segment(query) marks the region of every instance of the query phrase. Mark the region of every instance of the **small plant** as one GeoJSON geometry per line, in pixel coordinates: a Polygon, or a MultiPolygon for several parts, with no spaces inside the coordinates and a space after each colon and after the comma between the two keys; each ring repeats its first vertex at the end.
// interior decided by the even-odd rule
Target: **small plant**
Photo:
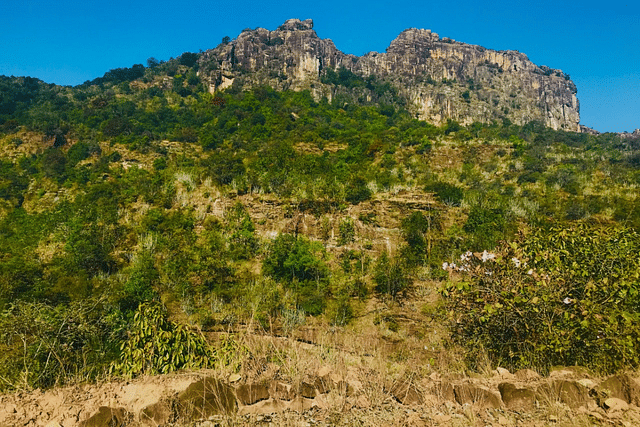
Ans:
{"type": "Polygon", "coordinates": [[[460,206],[464,196],[464,190],[456,185],[444,182],[432,182],[425,187],[425,191],[434,193],[437,199],[443,203],[452,206],[460,206]]]}
{"type": "Polygon", "coordinates": [[[339,231],[338,246],[342,246],[351,243],[355,241],[355,227],[352,218],[346,218],[339,224],[339,231]]]}
{"type": "Polygon", "coordinates": [[[390,258],[386,252],[380,256],[374,268],[374,280],[376,284],[376,290],[380,293],[389,295],[394,298],[399,294],[407,291],[412,284],[412,280],[409,275],[409,271],[403,259],[399,257],[390,258]]]}
{"type": "Polygon", "coordinates": [[[145,303],[140,305],[134,316],[133,321],[128,333],[128,339],[122,343],[120,360],[112,364],[112,372],[129,377],[145,374],[150,375],[167,373],[184,368],[191,369],[212,367],[217,358],[217,354],[213,347],[209,345],[202,333],[186,326],[177,324],[168,320],[166,311],[162,306],[156,303],[145,303]]]}
{"type": "Polygon", "coordinates": [[[104,301],[89,300],[55,307],[44,303],[18,301],[10,305],[7,309],[0,312],[0,391],[15,389],[46,388],[79,380],[83,381],[92,380],[105,373],[109,364],[116,355],[122,324],[117,312],[107,314],[97,309],[104,301]]]}

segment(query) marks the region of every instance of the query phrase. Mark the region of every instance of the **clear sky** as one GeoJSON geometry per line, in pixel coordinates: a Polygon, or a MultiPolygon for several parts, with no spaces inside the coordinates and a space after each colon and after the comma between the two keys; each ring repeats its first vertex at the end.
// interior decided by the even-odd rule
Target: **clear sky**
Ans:
{"type": "Polygon", "coordinates": [[[637,0],[581,1],[541,0],[530,2],[498,0],[482,4],[475,0],[441,1],[342,1],[328,0],[320,2],[231,0],[221,1],[191,0],[187,2],[163,0],[115,0],[98,2],[91,0],[0,0],[0,75],[31,76],[55,84],[74,85],[101,76],[110,69],[146,62],[149,57],[165,60],[187,51],[196,52],[215,47],[224,36],[236,37],[243,29],[261,27],[273,30],[289,18],[313,19],[316,32],[322,38],[331,38],[342,52],[360,55],[370,51],[383,51],[402,30],[413,27],[430,29],[441,36],[498,50],[517,50],[526,54],[534,63],[560,69],[569,74],[577,86],[581,109],[581,123],[603,132],[632,131],[640,126],[640,4],[637,0]]]}

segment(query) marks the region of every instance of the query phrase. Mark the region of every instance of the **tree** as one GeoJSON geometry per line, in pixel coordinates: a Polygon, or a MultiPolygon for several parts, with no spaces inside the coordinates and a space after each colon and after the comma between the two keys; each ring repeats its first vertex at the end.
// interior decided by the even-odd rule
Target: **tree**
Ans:
{"type": "Polygon", "coordinates": [[[399,294],[405,292],[412,284],[408,269],[405,263],[401,257],[395,257],[391,258],[385,251],[378,260],[374,268],[374,280],[376,284],[376,291],[383,294],[387,294],[394,298],[399,294]]]}
{"type": "Polygon", "coordinates": [[[296,305],[308,313],[314,315],[321,314],[326,303],[325,286],[329,270],[322,258],[324,250],[318,242],[311,242],[303,237],[299,237],[288,234],[280,234],[272,243],[263,264],[262,270],[264,274],[282,282],[288,289],[292,290],[296,298],[296,305]]]}
{"type": "Polygon", "coordinates": [[[147,67],[150,68],[154,68],[158,66],[161,62],[157,59],[153,57],[151,57],[147,59],[147,67]]]}
{"type": "Polygon", "coordinates": [[[288,282],[296,280],[301,281],[316,281],[325,277],[328,273],[328,269],[322,260],[316,256],[323,250],[321,246],[317,245],[303,237],[299,237],[289,234],[280,234],[272,243],[270,247],[266,258],[263,263],[263,274],[288,282]]]}
{"type": "Polygon", "coordinates": [[[196,64],[199,57],[199,54],[190,52],[184,52],[179,58],[179,63],[188,67],[192,67],[196,64]]]}

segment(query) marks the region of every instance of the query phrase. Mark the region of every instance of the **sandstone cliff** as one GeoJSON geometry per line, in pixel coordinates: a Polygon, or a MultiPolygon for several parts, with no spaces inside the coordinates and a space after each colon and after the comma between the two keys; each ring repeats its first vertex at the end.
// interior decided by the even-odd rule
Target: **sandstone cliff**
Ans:
{"type": "Polygon", "coordinates": [[[429,30],[409,29],[401,33],[383,53],[371,52],[361,57],[345,54],[336,48],[332,40],[319,38],[313,29],[313,21],[292,19],[287,21],[275,31],[263,29],[245,30],[235,39],[205,52],[200,59],[201,76],[209,85],[210,91],[223,90],[235,83],[245,88],[260,84],[267,84],[279,90],[308,90],[318,99],[326,96],[330,101],[338,95],[350,95],[361,101],[393,103],[400,103],[418,118],[437,124],[452,118],[466,125],[476,121],[488,123],[505,119],[517,124],[538,120],[555,129],[579,131],[579,106],[576,86],[563,71],[535,65],[522,53],[515,51],[496,51],[443,38],[429,30]],[[340,67],[364,78],[374,75],[377,80],[390,83],[395,89],[393,98],[363,87],[346,88],[323,79],[329,69],[337,71],[340,67]]]}

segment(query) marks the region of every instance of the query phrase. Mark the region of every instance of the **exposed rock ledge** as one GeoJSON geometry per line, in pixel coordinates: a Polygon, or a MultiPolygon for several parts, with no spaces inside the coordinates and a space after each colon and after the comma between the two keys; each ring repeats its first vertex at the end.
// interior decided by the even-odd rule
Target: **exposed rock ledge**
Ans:
{"type": "Polygon", "coordinates": [[[545,379],[529,369],[513,373],[499,368],[490,376],[471,378],[456,375],[442,376],[436,373],[427,378],[402,376],[388,383],[372,384],[366,369],[350,368],[340,373],[327,366],[294,381],[281,377],[276,365],[268,364],[264,373],[251,379],[234,373],[222,379],[211,372],[180,374],[142,378],[130,382],[108,383],[101,386],[81,386],[0,396],[0,425],[17,425],[51,427],[88,427],[182,425],[212,426],[215,422],[254,425],[262,421],[279,426],[312,419],[315,425],[349,425],[360,418],[381,422],[395,421],[412,425],[451,425],[452,420],[469,418],[469,413],[486,424],[513,425],[537,425],[551,421],[559,421],[557,413],[571,421],[578,416],[587,421],[637,426],[640,421],[640,384],[630,375],[622,374],[600,379],[593,377],[584,369],[574,367],[554,369],[545,379]]]}
{"type": "MultiPolygon", "coordinates": [[[[346,91],[343,87],[321,83],[321,77],[327,68],[337,69],[343,67],[364,78],[372,75],[389,82],[397,89],[407,108],[419,118],[437,123],[452,119],[468,124],[477,121],[488,123],[507,119],[520,125],[536,119],[555,129],[579,131],[579,106],[576,86],[563,71],[533,64],[525,54],[515,51],[497,51],[454,41],[425,29],[407,29],[398,36],[383,53],[371,52],[360,57],[340,52],[330,39],[320,39],[313,29],[313,21],[293,19],[287,21],[273,32],[262,28],[244,31],[235,39],[205,52],[200,61],[200,74],[209,85],[210,91],[224,90],[235,82],[245,88],[263,84],[267,84],[279,90],[308,90],[318,99],[325,96],[330,100],[346,91]]],[[[361,87],[350,94],[363,100],[374,100],[380,95],[361,87]]],[[[379,101],[390,103],[394,100],[383,95],[379,101]]]]}

